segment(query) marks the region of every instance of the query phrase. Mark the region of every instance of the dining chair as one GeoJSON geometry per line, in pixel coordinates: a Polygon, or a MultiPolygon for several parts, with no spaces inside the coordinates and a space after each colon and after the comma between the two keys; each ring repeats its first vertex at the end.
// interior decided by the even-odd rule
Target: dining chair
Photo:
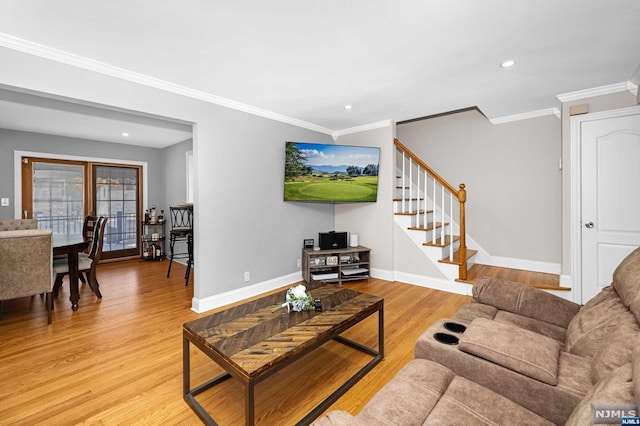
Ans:
{"type": "Polygon", "coordinates": [[[54,232],[50,229],[24,229],[20,230],[4,231],[0,232],[0,314],[1,314],[3,301],[13,299],[44,294],[48,315],[48,324],[51,324],[53,304],[52,292],[54,283],[54,277],[52,268],[53,250],[52,237],[54,232]]]}
{"type": "MultiPolygon", "coordinates": [[[[92,241],[90,251],[86,256],[79,255],[78,260],[78,272],[80,277],[83,273],[86,277],[86,281],[98,298],[103,298],[99,288],[99,283],[96,276],[96,270],[102,255],[105,228],[108,218],[106,217],[99,217],[96,221],[92,236],[92,241]]],[[[69,267],[67,259],[55,259],[53,263],[53,268],[56,275],[56,278],[52,292],[56,298],[63,281],[64,276],[69,274],[69,267]]]]}
{"type": "MultiPolygon", "coordinates": [[[[96,216],[88,215],[83,219],[82,235],[85,239],[89,239],[93,240],[93,233],[97,223],[98,217],[96,216]]],[[[57,260],[63,260],[67,258],[67,254],[61,254],[59,255],[54,255],[54,262],[57,260]]],[[[79,253],[79,256],[88,256],[91,248],[90,244],[85,251],[86,252],[79,253]]],[[[79,273],[79,278],[82,283],[87,283],[83,273],[79,273]]]]}

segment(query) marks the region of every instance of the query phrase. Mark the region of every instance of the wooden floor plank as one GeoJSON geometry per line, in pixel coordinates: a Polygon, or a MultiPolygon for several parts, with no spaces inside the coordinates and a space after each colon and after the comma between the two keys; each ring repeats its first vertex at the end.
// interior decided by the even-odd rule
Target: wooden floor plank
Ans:
{"type": "MultiPolygon", "coordinates": [[[[86,285],[81,285],[79,311],[71,312],[67,283],[56,301],[52,324],[48,326],[44,299],[37,297],[6,301],[0,325],[0,425],[65,425],[88,424],[113,425],[195,425],[202,424],[182,398],[182,324],[211,313],[197,314],[191,310],[193,286],[184,287],[184,266],[174,265],[171,278],[166,278],[167,262],[145,262],[129,261],[100,265],[98,273],[103,299],[97,299],[86,285]]],[[[401,283],[374,279],[343,285],[354,290],[385,297],[385,341],[386,359],[331,407],[356,413],[413,355],[413,345],[420,334],[438,318],[450,316],[471,298],[401,283]]],[[[256,389],[256,423],[264,425],[292,425],[369,360],[367,356],[337,343],[331,342],[260,383],[256,389]]],[[[244,424],[244,407],[242,387],[232,378],[219,387],[205,392],[197,397],[201,404],[212,411],[221,425],[244,424]]],[[[198,384],[222,372],[215,364],[192,347],[192,384],[198,384]]],[[[377,319],[374,315],[347,332],[344,336],[374,347],[377,343],[377,319]]]]}

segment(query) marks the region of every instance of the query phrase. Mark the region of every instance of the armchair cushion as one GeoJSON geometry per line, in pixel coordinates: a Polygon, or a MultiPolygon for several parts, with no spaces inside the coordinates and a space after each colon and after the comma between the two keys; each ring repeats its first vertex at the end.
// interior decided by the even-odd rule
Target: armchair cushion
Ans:
{"type": "Polygon", "coordinates": [[[520,283],[502,279],[484,277],[478,279],[473,288],[473,301],[493,306],[499,309],[542,321],[565,328],[569,325],[570,321],[580,310],[581,306],[551,294],[520,283]]]}
{"type": "Polygon", "coordinates": [[[556,385],[558,381],[558,370],[560,350],[560,344],[555,340],[521,328],[482,318],[478,318],[471,323],[460,340],[459,346],[460,350],[480,357],[532,378],[551,385],[556,385]]]}

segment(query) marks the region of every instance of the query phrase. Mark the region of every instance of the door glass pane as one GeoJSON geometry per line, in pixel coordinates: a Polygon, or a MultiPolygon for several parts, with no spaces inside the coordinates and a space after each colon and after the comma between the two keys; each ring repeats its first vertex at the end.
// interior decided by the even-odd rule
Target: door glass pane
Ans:
{"type": "Polygon", "coordinates": [[[96,215],[109,217],[105,231],[104,252],[117,252],[121,255],[138,253],[138,196],[139,192],[138,185],[138,169],[118,166],[94,166],[96,198],[96,215]]]}
{"type": "Polygon", "coordinates": [[[55,234],[81,234],[84,215],[84,166],[79,165],[33,162],[33,218],[37,219],[39,228],[44,229],[52,229],[55,234]]]}

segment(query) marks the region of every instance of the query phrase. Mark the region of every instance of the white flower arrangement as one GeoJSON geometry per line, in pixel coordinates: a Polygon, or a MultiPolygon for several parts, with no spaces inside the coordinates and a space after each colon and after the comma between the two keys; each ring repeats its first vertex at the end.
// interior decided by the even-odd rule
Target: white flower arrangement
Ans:
{"type": "Polygon", "coordinates": [[[275,312],[285,307],[286,307],[289,312],[292,310],[298,312],[314,309],[313,303],[313,299],[311,295],[303,284],[300,284],[287,290],[286,297],[286,302],[281,305],[277,305],[272,308],[272,312],[275,312]]]}

